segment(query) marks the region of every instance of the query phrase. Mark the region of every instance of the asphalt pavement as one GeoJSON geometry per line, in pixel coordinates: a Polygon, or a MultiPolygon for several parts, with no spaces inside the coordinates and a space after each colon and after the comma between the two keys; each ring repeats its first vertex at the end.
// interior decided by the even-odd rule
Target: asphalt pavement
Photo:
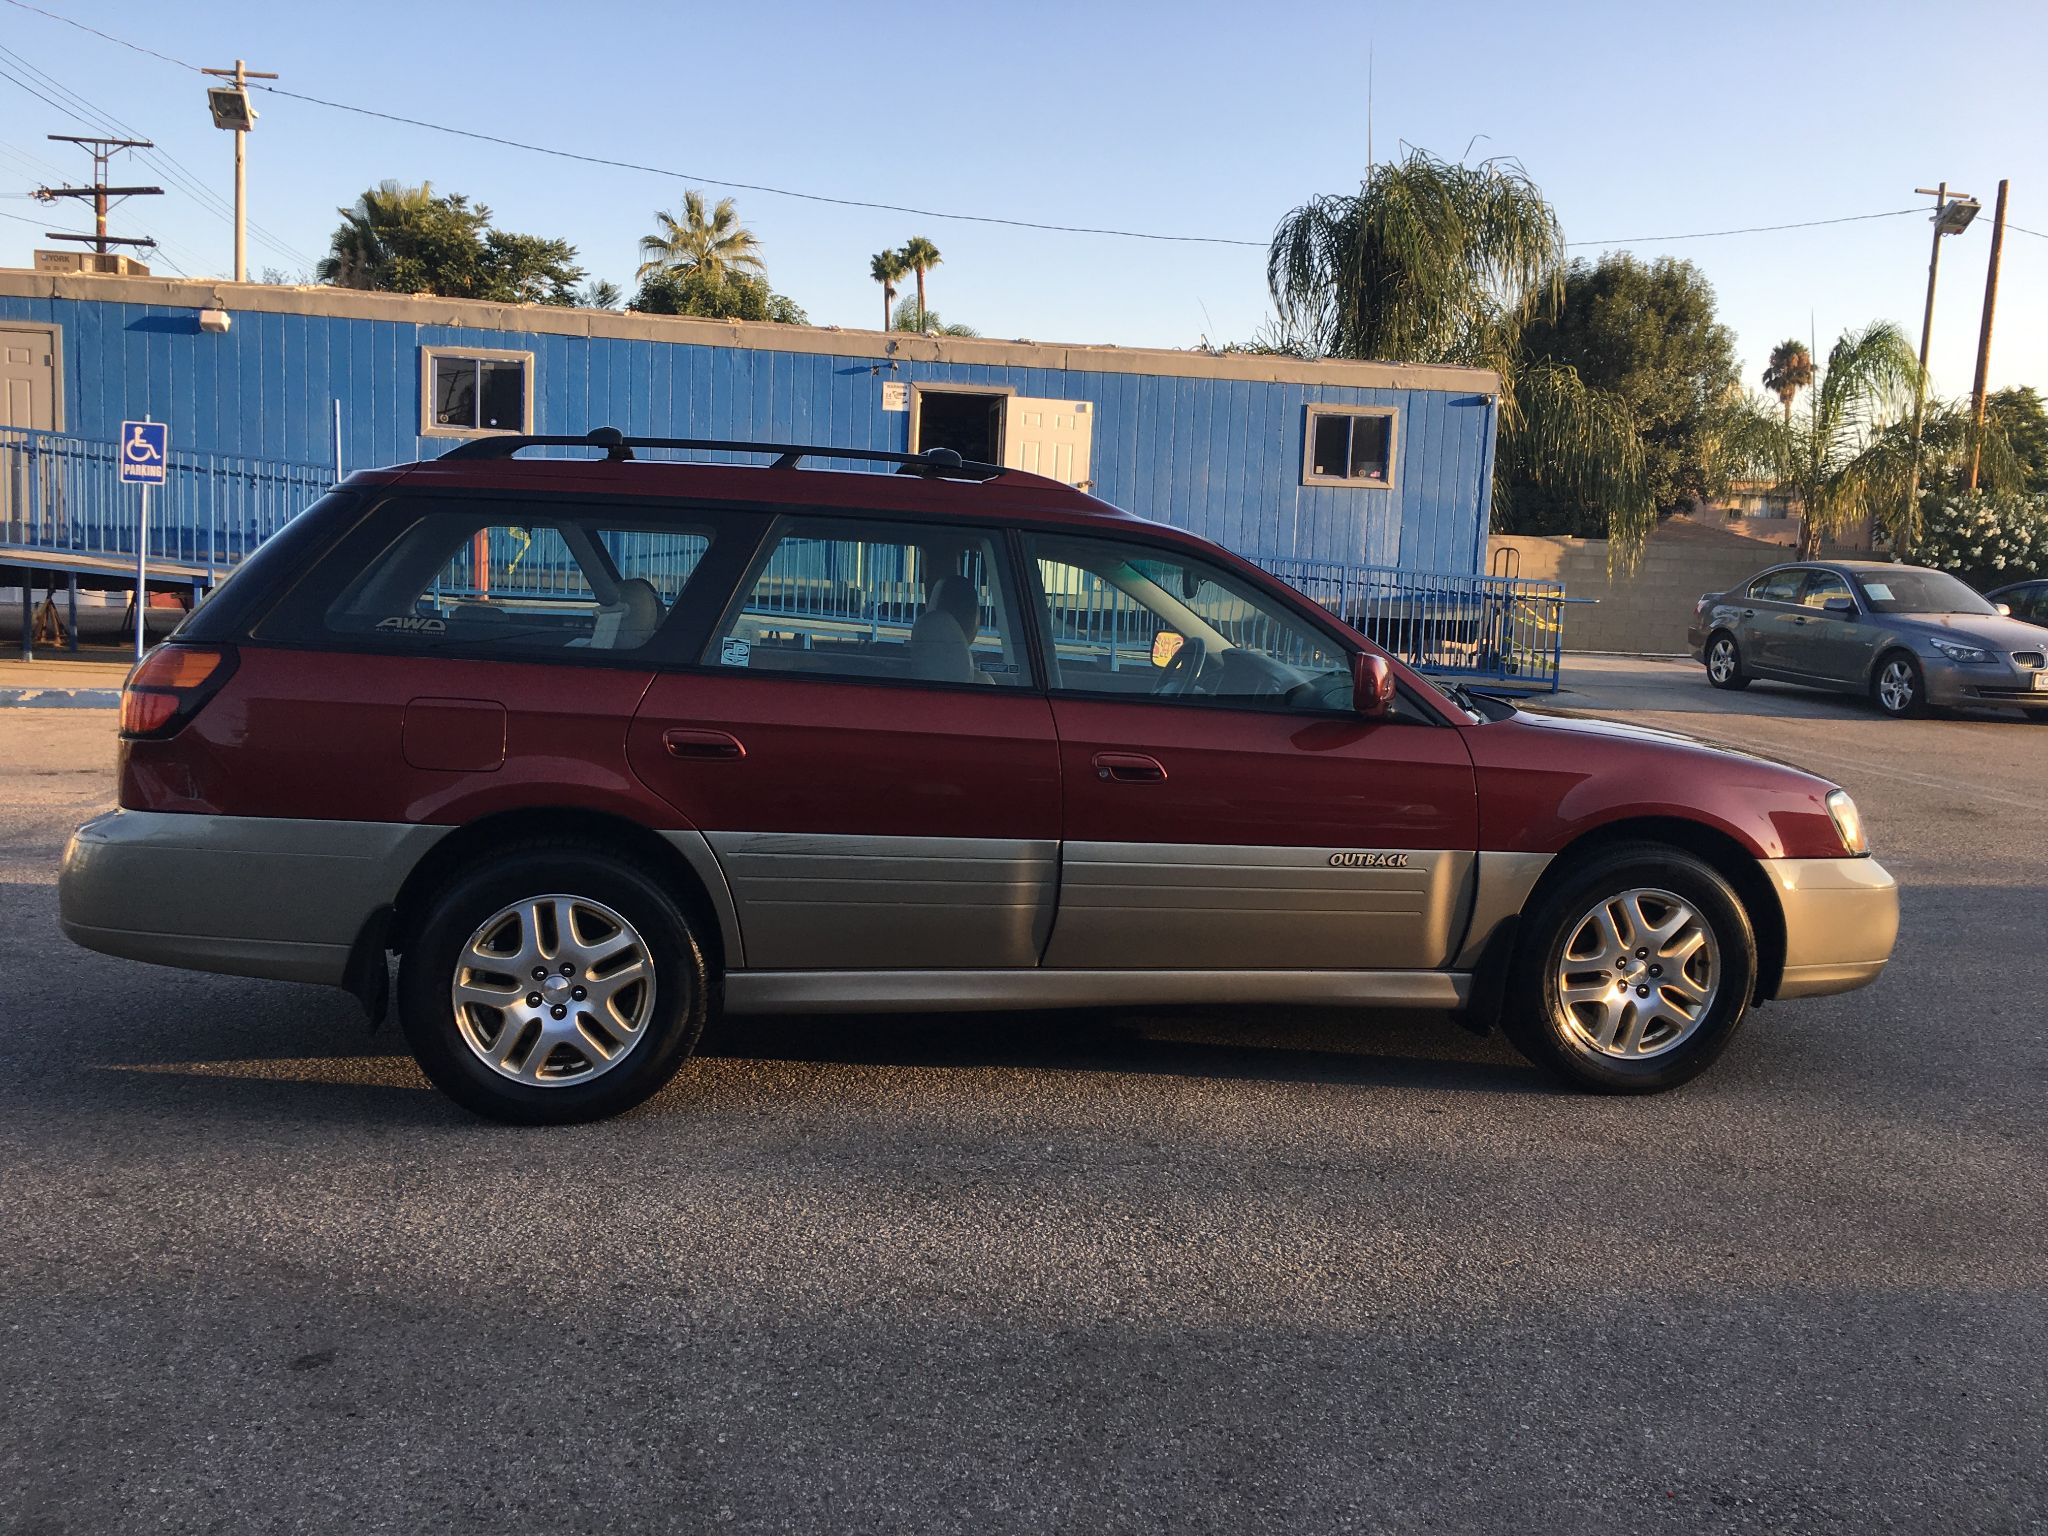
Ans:
{"type": "Polygon", "coordinates": [[[562,1132],[483,1125],[430,1091],[389,1026],[374,1037],[339,993],[151,968],[75,951],[57,933],[53,873],[64,834],[111,797],[112,716],[102,709],[0,709],[0,923],[11,940],[0,1083],[0,1531],[1520,1532],[1773,1531],[2036,1533],[2048,1530],[2047,1056],[2038,954],[2048,913],[2048,728],[1995,720],[1881,721],[1863,704],[1766,686],[1716,695],[1690,665],[1576,665],[1556,706],[1676,728],[1812,766],[1850,787],[1904,893],[1905,926],[1892,971],[1867,992],[1763,1008],[1709,1076],[1661,1098],[1604,1101],[1554,1089],[1505,1048],[1430,1016],[1284,1010],[722,1022],[674,1086],[623,1120],[562,1132]]]}

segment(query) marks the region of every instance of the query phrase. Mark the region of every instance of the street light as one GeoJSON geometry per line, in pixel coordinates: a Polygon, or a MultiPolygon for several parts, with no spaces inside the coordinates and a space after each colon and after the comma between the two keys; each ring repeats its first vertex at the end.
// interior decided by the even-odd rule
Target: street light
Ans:
{"type": "Polygon", "coordinates": [[[1973,197],[1961,193],[1951,198],[1945,180],[1936,189],[1918,188],[1915,193],[1936,198],[1928,280],[1921,339],[1913,427],[1913,450],[1908,497],[1901,526],[1904,536],[1894,558],[1909,552],[1918,517],[1922,437],[1928,366],[1941,241],[1944,235],[1959,235],[1969,227],[1982,205],[1973,197]]]}
{"type": "Polygon", "coordinates": [[[216,128],[235,133],[235,196],[234,281],[247,281],[246,238],[246,137],[258,115],[250,102],[246,86],[249,79],[277,79],[276,73],[247,70],[244,60],[237,59],[233,69],[203,69],[201,73],[233,80],[231,85],[208,88],[209,107],[216,128]]]}

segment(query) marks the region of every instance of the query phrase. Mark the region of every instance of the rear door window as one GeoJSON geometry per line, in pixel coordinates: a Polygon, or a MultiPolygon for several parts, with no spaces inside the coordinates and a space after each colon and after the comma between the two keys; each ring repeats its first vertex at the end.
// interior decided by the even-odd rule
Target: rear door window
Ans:
{"type": "Polygon", "coordinates": [[[373,552],[336,592],[315,582],[259,631],[278,638],[361,641],[379,649],[585,656],[644,652],[686,601],[718,530],[714,519],[645,519],[612,509],[581,509],[537,501],[462,501],[387,503],[373,552]]]}
{"type": "Polygon", "coordinates": [[[752,672],[1012,687],[1029,686],[1000,535],[986,529],[917,524],[871,523],[840,517],[789,517],[778,524],[702,656],[704,665],[752,672]]]}
{"type": "Polygon", "coordinates": [[[1854,599],[1845,580],[1833,572],[1817,570],[1811,572],[1800,600],[1803,606],[1815,609],[1824,609],[1829,601],[1840,599],[1854,599]]]}

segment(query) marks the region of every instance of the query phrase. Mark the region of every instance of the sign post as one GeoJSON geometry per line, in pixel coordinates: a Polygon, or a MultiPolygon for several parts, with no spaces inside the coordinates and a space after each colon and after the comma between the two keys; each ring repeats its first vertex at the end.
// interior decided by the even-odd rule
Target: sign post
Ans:
{"type": "Polygon", "coordinates": [[[151,488],[166,483],[168,450],[168,425],[156,423],[148,419],[122,422],[118,459],[120,482],[140,485],[140,505],[138,518],[135,653],[139,660],[147,649],[146,628],[148,599],[147,588],[147,552],[151,488]]]}

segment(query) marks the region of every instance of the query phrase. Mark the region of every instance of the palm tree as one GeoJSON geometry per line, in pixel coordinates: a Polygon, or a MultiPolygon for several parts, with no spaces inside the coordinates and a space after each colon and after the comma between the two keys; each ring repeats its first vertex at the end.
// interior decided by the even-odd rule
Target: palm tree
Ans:
{"type": "Polygon", "coordinates": [[[899,284],[909,273],[910,269],[902,251],[891,249],[875,254],[871,260],[871,278],[883,286],[884,322],[882,330],[890,330],[891,310],[899,284]]]}
{"type": "Polygon", "coordinates": [[[429,182],[413,187],[389,179],[364,192],[351,207],[340,209],[343,221],[331,238],[330,254],[318,263],[316,274],[318,281],[346,288],[369,289],[384,287],[394,233],[429,210],[435,199],[429,182]]]}
{"type": "Polygon", "coordinates": [[[757,237],[738,222],[733,198],[720,199],[707,218],[704,193],[693,188],[685,192],[681,220],[663,210],[655,211],[656,232],[641,238],[639,247],[643,260],[635,275],[640,279],[666,272],[684,273],[699,272],[709,279],[718,279],[730,271],[747,271],[758,275],[765,270],[757,237]]]}
{"type": "Polygon", "coordinates": [[[963,337],[976,337],[981,333],[967,324],[947,323],[937,311],[921,311],[914,296],[905,298],[895,307],[891,329],[897,332],[911,332],[927,335],[963,337]]]}
{"type": "Polygon", "coordinates": [[[1805,411],[1795,419],[1788,408],[1780,421],[1757,400],[1748,455],[1758,468],[1774,475],[1780,487],[1798,494],[1804,512],[1797,557],[1816,558],[1822,536],[1864,516],[1891,526],[1897,552],[1908,550],[1918,525],[1917,508],[1910,506],[1908,492],[1915,455],[1910,432],[1899,425],[1909,416],[1920,372],[1914,350],[1896,326],[1880,320],[1859,331],[1845,331],[1830,350],[1825,367],[1810,388],[1805,411]]]}
{"type": "Polygon", "coordinates": [[[912,237],[903,248],[901,254],[906,264],[915,275],[916,283],[917,314],[920,318],[919,331],[924,329],[923,318],[926,314],[926,279],[928,271],[943,262],[939,250],[927,237],[912,237]]]}
{"type": "Polygon", "coordinates": [[[1586,385],[1570,366],[1526,363],[1521,350],[1522,328],[1541,306],[1556,304],[1562,292],[1566,248],[1556,214],[1519,164],[1504,159],[1457,165],[1413,149],[1401,161],[1373,165],[1356,195],[1319,196],[1282,219],[1269,248],[1268,279],[1280,326],[1314,355],[1487,367],[1502,378],[1501,441],[1495,464],[1494,499],[1498,516],[1517,477],[1531,480],[1605,512],[1613,552],[1627,560],[1654,524],[1656,509],[1645,484],[1641,440],[1625,402],[1586,385]]]}
{"type": "Polygon", "coordinates": [[[1789,427],[1793,403],[1798,391],[1812,386],[1814,375],[1813,360],[1807,346],[1794,338],[1780,343],[1774,348],[1762,377],[1763,386],[1778,397],[1783,408],[1785,423],[1789,427]]]}

